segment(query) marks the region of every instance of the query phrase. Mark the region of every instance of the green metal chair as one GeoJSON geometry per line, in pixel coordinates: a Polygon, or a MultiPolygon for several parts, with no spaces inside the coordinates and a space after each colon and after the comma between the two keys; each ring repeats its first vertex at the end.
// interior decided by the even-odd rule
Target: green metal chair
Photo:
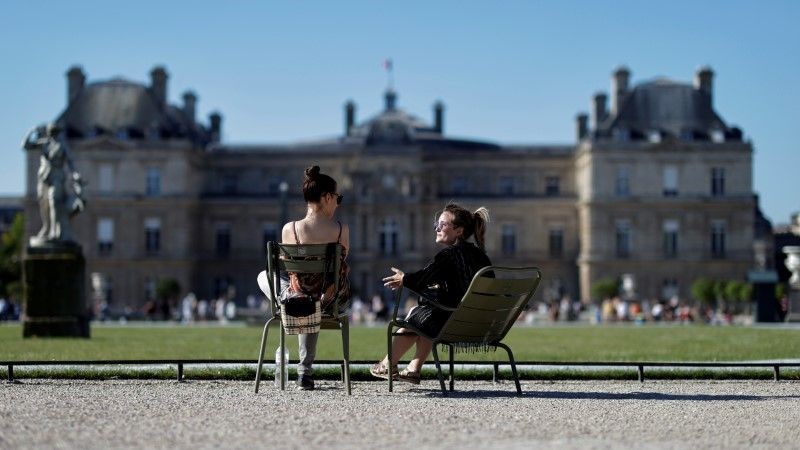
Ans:
{"type": "MultiPolygon", "coordinates": [[[[433,355],[442,392],[446,397],[447,393],[436,346],[443,345],[449,348],[449,389],[454,390],[454,347],[465,346],[477,349],[499,347],[505,349],[508,355],[518,395],[522,393],[514,359],[510,347],[501,342],[533,296],[542,278],[541,271],[535,267],[524,267],[516,268],[489,266],[477,271],[467,291],[457,307],[453,308],[445,306],[430,300],[425,300],[439,309],[453,312],[437,336],[430,336],[397,317],[400,300],[400,292],[398,292],[393,315],[388,327],[388,358],[392,361],[392,336],[402,335],[395,330],[403,327],[433,341],[433,355]]],[[[393,378],[389,376],[389,391],[393,391],[393,378]]]]}
{"type": "MultiPolygon", "coordinates": [[[[263,330],[255,383],[255,392],[258,393],[269,326],[274,320],[280,323],[280,352],[285,355],[285,331],[278,299],[280,288],[280,274],[284,272],[305,273],[327,273],[326,280],[334,283],[334,292],[339,292],[340,280],[339,276],[343,246],[337,243],[323,244],[280,244],[272,241],[268,242],[267,262],[267,275],[269,290],[268,297],[271,301],[273,316],[266,323],[263,330]]],[[[330,330],[340,330],[342,335],[343,361],[343,375],[348,395],[351,395],[351,387],[349,367],[349,317],[341,311],[340,306],[347,299],[335,298],[331,315],[323,312],[321,329],[330,330]]],[[[280,369],[281,390],[285,390],[284,376],[287,362],[282,359],[280,369]]]]}

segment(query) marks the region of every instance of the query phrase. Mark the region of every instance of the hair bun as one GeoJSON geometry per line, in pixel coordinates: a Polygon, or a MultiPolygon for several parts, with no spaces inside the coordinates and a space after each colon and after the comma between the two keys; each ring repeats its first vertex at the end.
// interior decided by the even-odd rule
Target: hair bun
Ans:
{"type": "Polygon", "coordinates": [[[312,167],[308,167],[305,171],[305,177],[312,180],[317,178],[317,177],[320,173],[320,167],[318,166],[310,166],[312,167]]]}

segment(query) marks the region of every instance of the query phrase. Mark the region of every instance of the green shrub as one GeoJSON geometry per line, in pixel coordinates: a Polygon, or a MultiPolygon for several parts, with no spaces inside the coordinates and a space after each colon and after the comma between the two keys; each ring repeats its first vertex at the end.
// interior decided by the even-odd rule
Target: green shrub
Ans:
{"type": "Polygon", "coordinates": [[[602,300],[614,297],[618,294],[619,284],[617,280],[612,278],[605,278],[598,280],[592,285],[591,289],[592,297],[602,300]]]}
{"type": "Polygon", "coordinates": [[[716,289],[715,282],[707,278],[701,277],[694,281],[691,286],[691,292],[694,299],[706,305],[712,305],[716,299],[716,289]]]}

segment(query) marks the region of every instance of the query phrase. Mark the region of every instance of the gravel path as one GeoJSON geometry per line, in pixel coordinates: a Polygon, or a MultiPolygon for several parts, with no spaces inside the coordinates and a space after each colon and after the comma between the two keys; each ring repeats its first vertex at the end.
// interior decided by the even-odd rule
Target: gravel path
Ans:
{"type": "Polygon", "coordinates": [[[267,380],[258,396],[252,393],[253,383],[229,381],[100,381],[26,380],[15,384],[0,384],[0,449],[9,448],[299,448],[380,448],[416,450],[422,448],[493,448],[510,449],[535,447],[584,448],[726,448],[737,447],[790,448],[800,443],[800,383],[788,381],[653,381],[523,382],[524,397],[514,396],[513,382],[494,385],[489,382],[456,382],[456,391],[448,398],[441,398],[435,381],[424,381],[419,387],[400,383],[392,394],[382,382],[354,382],[352,398],[347,396],[340,382],[322,381],[315,392],[276,391],[267,380]]]}

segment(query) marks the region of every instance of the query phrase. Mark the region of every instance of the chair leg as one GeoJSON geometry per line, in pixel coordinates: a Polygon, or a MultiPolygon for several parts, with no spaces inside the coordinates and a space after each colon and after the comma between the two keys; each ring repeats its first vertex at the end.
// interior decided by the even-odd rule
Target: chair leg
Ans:
{"type": "Polygon", "coordinates": [[[342,334],[343,352],[343,369],[344,381],[347,390],[347,394],[351,396],[351,385],[349,365],[349,320],[345,315],[340,322],[340,326],[342,334]]]}
{"type": "Polygon", "coordinates": [[[449,361],[450,368],[449,366],[450,378],[449,385],[450,391],[454,391],[454,345],[450,344],[449,345],[448,344],[450,356],[449,361]]]}
{"type": "Polygon", "coordinates": [[[286,389],[285,382],[285,375],[288,368],[287,366],[288,362],[284,356],[286,355],[285,330],[281,321],[280,332],[280,345],[281,359],[281,363],[279,367],[280,375],[280,388],[282,391],[286,389]]]}
{"type": "Polygon", "coordinates": [[[392,361],[393,356],[392,353],[392,345],[393,331],[394,323],[390,322],[387,329],[387,356],[389,364],[387,371],[389,375],[388,378],[389,392],[393,392],[393,375],[391,371],[393,366],[392,361]]]}
{"type": "Polygon", "coordinates": [[[432,349],[433,354],[441,389],[444,396],[448,395],[445,385],[437,349],[437,343],[434,342],[432,349]]]}
{"type": "Polygon", "coordinates": [[[522,392],[516,367],[515,361],[513,357],[513,354],[510,348],[506,345],[502,343],[498,343],[497,346],[504,348],[508,354],[511,367],[516,387],[517,392],[518,396],[522,394],[522,392]]]}
{"type": "Polygon", "coordinates": [[[272,321],[276,319],[275,317],[271,317],[266,323],[263,330],[258,361],[256,377],[255,384],[255,393],[258,393],[264,357],[265,348],[267,340],[268,332],[268,328],[272,321]]]}

